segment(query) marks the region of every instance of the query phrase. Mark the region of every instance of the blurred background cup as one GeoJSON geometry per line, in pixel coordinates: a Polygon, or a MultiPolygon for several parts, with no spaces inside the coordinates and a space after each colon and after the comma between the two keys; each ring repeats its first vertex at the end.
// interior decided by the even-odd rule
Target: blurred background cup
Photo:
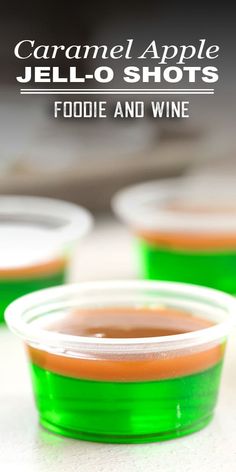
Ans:
{"type": "Polygon", "coordinates": [[[199,284],[225,291],[232,294],[236,294],[236,190],[235,179],[228,177],[212,177],[208,176],[203,176],[167,179],[162,181],[154,181],[129,187],[117,193],[113,199],[112,205],[115,212],[125,224],[129,226],[135,237],[140,267],[140,275],[145,278],[199,284]]]}
{"type": "Polygon", "coordinates": [[[0,322],[3,322],[3,313],[8,304],[17,298],[32,291],[65,283],[68,278],[70,263],[74,250],[79,239],[87,234],[91,227],[92,218],[89,212],[80,206],[62,201],[45,198],[21,196],[0,196],[0,322]]]}

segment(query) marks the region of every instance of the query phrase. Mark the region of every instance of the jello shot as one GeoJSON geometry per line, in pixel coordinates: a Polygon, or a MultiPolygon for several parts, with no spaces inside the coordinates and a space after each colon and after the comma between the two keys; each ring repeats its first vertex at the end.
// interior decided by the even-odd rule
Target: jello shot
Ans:
{"type": "Polygon", "coordinates": [[[236,295],[236,186],[231,181],[207,179],[174,178],[161,181],[154,181],[136,185],[120,191],[113,199],[113,209],[123,222],[128,225],[135,237],[135,244],[138,257],[138,265],[141,278],[189,283],[206,286],[227,292],[236,295]]]}
{"type": "Polygon", "coordinates": [[[88,211],[79,206],[58,200],[44,198],[20,196],[0,196],[0,322],[3,322],[4,311],[8,304],[19,297],[33,291],[61,284],[66,282],[71,259],[77,241],[89,231],[92,219],[88,211]]]}
{"type": "Polygon", "coordinates": [[[165,440],[189,434],[199,430],[208,424],[214,414],[218,393],[227,337],[235,311],[236,301],[230,295],[211,289],[185,284],[145,281],[81,283],[43,290],[25,296],[12,303],[6,310],[6,320],[11,330],[23,339],[28,353],[34,393],[40,424],[52,432],[78,439],[112,443],[140,443],[165,440]]]}

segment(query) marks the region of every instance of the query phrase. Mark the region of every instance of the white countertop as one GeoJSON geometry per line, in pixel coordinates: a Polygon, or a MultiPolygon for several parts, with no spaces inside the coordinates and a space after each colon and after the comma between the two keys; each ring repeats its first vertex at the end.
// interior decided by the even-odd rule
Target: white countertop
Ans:
{"type": "MultiPolygon", "coordinates": [[[[0,469],[4,472],[12,471],[39,472],[98,472],[234,472],[236,462],[236,333],[233,333],[228,346],[219,401],[215,417],[211,424],[202,431],[180,439],[142,445],[115,445],[94,443],[72,440],[51,434],[37,425],[37,414],[34,406],[25,356],[22,344],[4,328],[0,328],[0,469]]],[[[116,278],[133,278],[136,272],[132,269],[131,240],[125,230],[115,223],[102,222],[83,244],[78,252],[74,269],[74,280],[84,280],[116,278]]]]}

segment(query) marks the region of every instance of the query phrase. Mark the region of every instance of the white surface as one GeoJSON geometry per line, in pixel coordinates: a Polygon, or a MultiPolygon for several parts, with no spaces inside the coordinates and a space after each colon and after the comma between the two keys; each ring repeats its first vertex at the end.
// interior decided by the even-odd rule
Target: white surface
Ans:
{"type": "MultiPolygon", "coordinates": [[[[4,472],[10,471],[39,472],[97,472],[230,472],[235,471],[236,452],[236,332],[232,335],[227,352],[219,402],[214,420],[207,428],[190,436],[166,442],[141,445],[119,445],[99,444],[67,439],[49,433],[38,426],[36,411],[33,402],[25,355],[21,342],[8,332],[6,328],[0,328],[0,337],[0,469],[4,472]]],[[[74,269],[74,279],[80,280],[128,277],[134,276],[130,251],[131,241],[125,230],[116,225],[105,223],[99,225],[80,248],[74,269]]]]}

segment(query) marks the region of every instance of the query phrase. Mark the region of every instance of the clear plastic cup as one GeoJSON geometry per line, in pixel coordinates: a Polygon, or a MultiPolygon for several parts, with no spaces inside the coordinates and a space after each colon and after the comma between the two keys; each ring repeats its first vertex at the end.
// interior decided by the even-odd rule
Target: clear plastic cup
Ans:
{"type": "Polygon", "coordinates": [[[52,432],[75,438],[100,442],[121,443],[138,443],[164,440],[192,433],[206,426],[213,416],[217,399],[227,337],[235,315],[236,301],[232,296],[211,289],[185,284],[143,281],[82,283],[43,290],[25,296],[12,303],[6,310],[6,320],[9,327],[15,334],[23,339],[28,351],[33,387],[40,424],[52,432]],[[136,332],[143,333],[135,337],[136,332]],[[158,336],[151,335],[160,332],[158,336]]]}
{"type": "Polygon", "coordinates": [[[73,204],[58,200],[45,198],[22,196],[0,196],[0,322],[3,321],[4,309],[16,298],[33,291],[61,284],[67,281],[68,270],[75,246],[79,239],[85,235],[91,228],[92,218],[89,212],[83,208],[73,204]]]}
{"type": "Polygon", "coordinates": [[[117,193],[112,201],[113,209],[123,222],[129,226],[135,237],[141,277],[154,280],[163,280],[197,284],[225,291],[236,295],[236,179],[201,179],[193,178],[174,178],[161,181],[153,181],[132,186],[117,193]]]}

